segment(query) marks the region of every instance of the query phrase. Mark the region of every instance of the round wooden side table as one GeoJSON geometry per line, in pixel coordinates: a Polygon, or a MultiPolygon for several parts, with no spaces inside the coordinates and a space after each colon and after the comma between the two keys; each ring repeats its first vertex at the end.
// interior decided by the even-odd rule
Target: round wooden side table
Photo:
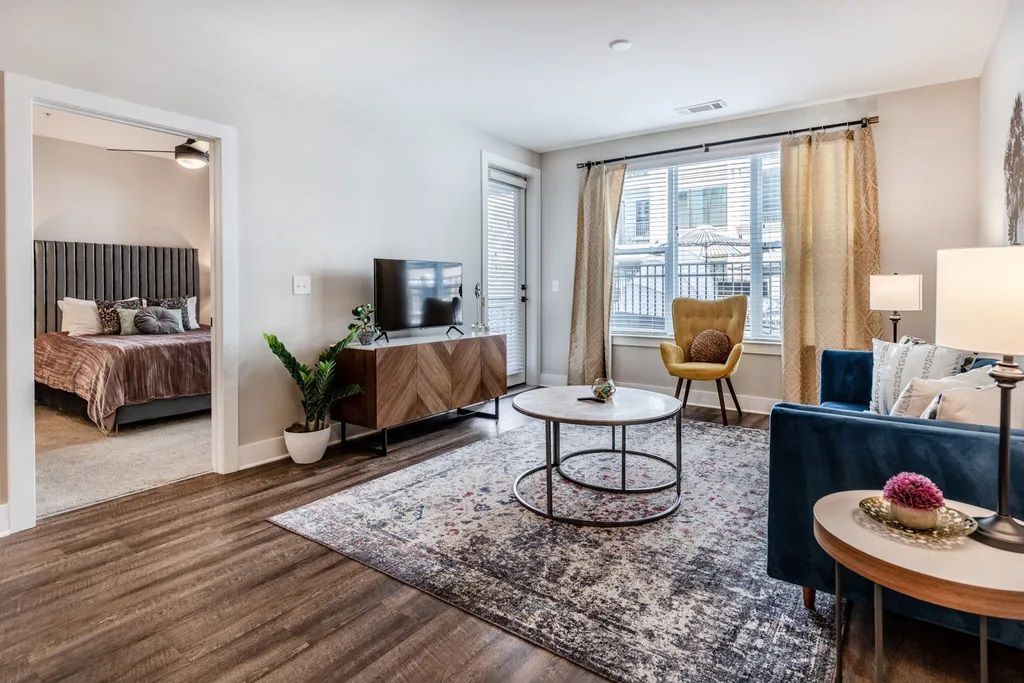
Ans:
{"type": "MultiPolygon", "coordinates": [[[[981,681],[988,681],[987,642],[987,617],[1024,619],[1024,555],[996,549],[965,537],[940,541],[911,537],[877,523],[860,510],[859,502],[865,498],[880,495],[881,491],[857,490],[831,494],[818,500],[814,507],[814,534],[818,543],[835,561],[836,633],[837,641],[836,680],[842,679],[842,591],[840,566],[874,582],[875,681],[883,680],[884,668],[882,593],[883,587],[929,603],[978,615],[979,627],[981,681]]],[[[992,511],[955,501],[947,501],[947,506],[971,516],[988,516],[992,511]]]]}

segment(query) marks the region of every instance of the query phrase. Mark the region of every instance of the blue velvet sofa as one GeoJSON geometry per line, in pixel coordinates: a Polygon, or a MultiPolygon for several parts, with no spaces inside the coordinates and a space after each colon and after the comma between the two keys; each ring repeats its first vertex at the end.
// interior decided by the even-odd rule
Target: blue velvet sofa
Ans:
{"type": "MultiPolygon", "coordinates": [[[[834,563],[819,547],[813,536],[813,504],[820,498],[832,492],[856,489],[880,489],[888,477],[900,471],[915,471],[931,477],[950,499],[995,509],[996,499],[998,433],[996,428],[867,413],[872,373],[872,353],[865,351],[824,351],[821,362],[820,407],[782,403],[775,406],[770,417],[770,460],[767,571],[770,577],[831,594],[834,590],[834,563]]],[[[976,635],[978,617],[933,606],[886,590],[885,609],[976,635]]],[[[1024,518],[1024,430],[1014,430],[1012,438],[1012,514],[1024,518]]],[[[989,638],[1024,650],[1024,622],[991,619],[989,626],[989,638]]],[[[844,575],[844,597],[871,602],[871,585],[848,571],[844,575]]],[[[1017,389],[1013,400],[1024,401],[1024,390],[1017,389]]]]}

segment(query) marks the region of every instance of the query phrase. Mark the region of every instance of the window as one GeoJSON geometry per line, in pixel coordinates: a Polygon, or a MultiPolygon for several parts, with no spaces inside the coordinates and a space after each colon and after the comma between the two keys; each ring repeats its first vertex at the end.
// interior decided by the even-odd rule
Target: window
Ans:
{"type": "Polygon", "coordinates": [[[645,199],[635,201],[635,219],[634,236],[636,241],[645,240],[649,240],[650,234],[650,201],[645,199]]]}
{"type": "Polygon", "coordinates": [[[615,256],[612,301],[612,332],[622,334],[672,335],[671,300],[678,296],[713,299],[740,294],[749,296],[746,336],[753,339],[776,340],[781,338],[782,310],[781,205],[779,151],[773,151],[648,169],[628,170],[625,178],[615,256]]]}
{"type": "Polygon", "coordinates": [[[677,225],[681,228],[693,228],[703,225],[710,225],[714,227],[725,227],[727,223],[727,186],[722,186],[697,188],[679,190],[677,194],[677,225]]]}

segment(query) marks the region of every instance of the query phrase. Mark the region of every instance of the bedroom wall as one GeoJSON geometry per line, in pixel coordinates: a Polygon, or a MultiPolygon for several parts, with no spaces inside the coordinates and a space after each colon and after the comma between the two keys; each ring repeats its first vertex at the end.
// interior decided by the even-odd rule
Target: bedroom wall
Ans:
{"type": "MultiPolygon", "coordinates": [[[[543,185],[543,380],[549,383],[565,382],[572,289],[579,173],[575,163],[723,139],[860,118],[877,113],[882,120],[874,129],[878,170],[882,264],[882,272],[922,273],[925,277],[925,311],[905,314],[900,332],[934,338],[934,253],[939,248],[975,245],[977,238],[977,78],[956,82],[666,132],[604,142],[543,154],[542,159],[543,185]],[[560,293],[551,293],[551,280],[560,280],[560,293]]],[[[781,365],[778,346],[757,345],[756,353],[746,353],[734,381],[741,403],[754,410],[765,410],[781,397],[781,365]]],[[[617,381],[667,390],[675,387],[665,373],[656,344],[619,339],[613,349],[613,374],[617,381]]],[[[697,402],[718,406],[713,383],[695,384],[697,402]]]]}
{"type": "Polygon", "coordinates": [[[200,321],[210,322],[210,213],[208,169],[188,170],[169,159],[131,153],[111,153],[100,147],[36,135],[33,141],[33,195],[36,239],[195,248],[199,250],[201,301],[200,321]]]}
{"type": "MultiPolygon", "coordinates": [[[[24,4],[0,26],[0,69],[235,126],[239,142],[239,335],[239,431],[243,462],[253,453],[279,455],[282,429],[300,417],[299,394],[260,336],[264,331],[277,333],[295,354],[305,360],[345,334],[351,308],[372,298],[372,259],[376,256],[463,261],[468,287],[480,277],[481,150],[539,167],[539,155],[477,131],[438,112],[402,110],[400,102],[375,102],[372,97],[354,95],[346,100],[295,84],[289,73],[271,73],[249,63],[241,70],[229,53],[210,60],[175,43],[172,50],[145,44],[146,37],[123,29],[93,8],[78,13],[69,4],[56,16],[37,4],[24,4]],[[292,296],[291,275],[312,275],[312,296],[292,296]]],[[[475,322],[475,305],[466,308],[466,326],[475,322]]]]}
{"type": "MultiPolygon", "coordinates": [[[[979,92],[979,162],[980,184],[979,241],[984,247],[1007,243],[1007,222],[1003,163],[1012,108],[1015,97],[1024,91],[1024,0],[1011,0],[981,76],[979,92]]],[[[1020,237],[1024,241],[1024,226],[1020,226],[1020,237]]]]}

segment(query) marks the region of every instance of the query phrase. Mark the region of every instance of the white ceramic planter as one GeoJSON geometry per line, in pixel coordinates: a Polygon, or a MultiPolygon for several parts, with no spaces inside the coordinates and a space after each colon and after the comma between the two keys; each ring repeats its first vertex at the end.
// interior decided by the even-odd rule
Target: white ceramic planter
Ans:
{"type": "Polygon", "coordinates": [[[918,530],[926,530],[934,528],[937,524],[938,520],[938,509],[927,510],[923,510],[907,507],[890,502],[891,509],[894,516],[899,523],[908,528],[918,530]]]}
{"type": "Polygon", "coordinates": [[[293,461],[299,464],[309,464],[319,461],[323,456],[328,445],[331,431],[330,426],[314,432],[295,432],[283,431],[287,450],[293,461]]]}

